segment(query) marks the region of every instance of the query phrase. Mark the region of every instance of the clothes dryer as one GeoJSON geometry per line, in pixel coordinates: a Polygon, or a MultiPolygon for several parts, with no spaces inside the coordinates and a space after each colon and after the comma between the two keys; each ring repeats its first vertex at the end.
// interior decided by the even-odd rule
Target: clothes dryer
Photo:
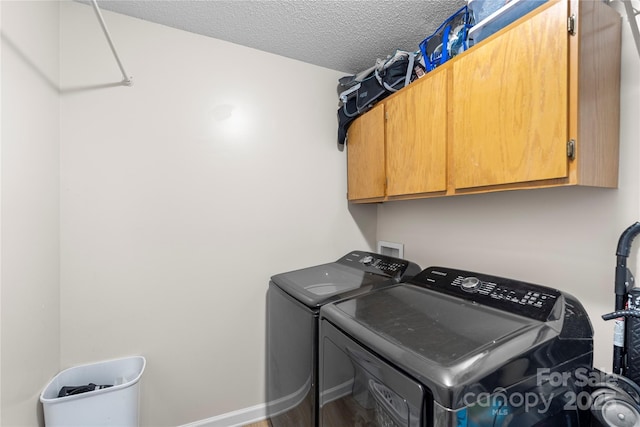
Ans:
{"type": "Polygon", "coordinates": [[[328,303],[363,294],[399,283],[420,272],[420,266],[405,260],[362,251],[353,251],[333,262],[275,275],[271,278],[267,294],[267,413],[272,426],[304,427],[317,425],[318,319],[320,307],[328,303]]]}

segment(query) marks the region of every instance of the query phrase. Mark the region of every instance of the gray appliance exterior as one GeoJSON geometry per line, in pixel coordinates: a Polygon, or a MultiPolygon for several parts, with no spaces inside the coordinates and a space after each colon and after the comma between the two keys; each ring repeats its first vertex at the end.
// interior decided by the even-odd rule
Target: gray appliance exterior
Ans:
{"type": "Polygon", "coordinates": [[[445,426],[531,426],[562,419],[562,425],[584,425],[584,414],[562,412],[568,402],[557,396],[564,395],[569,399],[581,392],[575,386],[576,372],[588,372],[592,365],[593,350],[592,329],[586,312],[574,297],[553,289],[465,271],[433,267],[424,271],[405,284],[325,306],[321,309],[320,346],[320,426],[337,426],[335,413],[338,401],[342,407],[357,408],[346,411],[347,418],[359,417],[372,425],[445,426]],[[544,411],[539,408],[482,408],[479,397],[495,396],[497,392],[510,396],[556,396],[544,411]],[[567,376],[567,381],[552,388],[548,380],[554,371],[567,376]],[[398,389],[393,385],[402,381],[413,383],[412,393],[406,393],[407,387],[398,389]],[[368,383],[369,393],[354,392],[356,385],[361,388],[368,383]],[[418,386],[424,391],[419,397],[415,391],[418,386]],[[376,395],[378,389],[384,391],[380,396],[376,395]]]}
{"type": "Polygon", "coordinates": [[[267,382],[266,386],[267,402],[267,414],[272,427],[291,426],[317,426],[317,414],[318,336],[320,307],[328,303],[363,294],[399,283],[420,272],[420,267],[408,261],[363,251],[352,251],[335,262],[306,268],[276,275],[271,278],[267,293],[267,382]]]}

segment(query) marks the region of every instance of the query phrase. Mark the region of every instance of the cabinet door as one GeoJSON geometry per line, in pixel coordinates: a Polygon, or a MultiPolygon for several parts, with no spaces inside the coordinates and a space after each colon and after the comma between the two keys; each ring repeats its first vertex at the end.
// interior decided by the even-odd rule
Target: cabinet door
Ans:
{"type": "Polygon", "coordinates": [[[447,69],[441,69],[434,72],[413,83],[401,92],[385,101],[387,121],[386,132],[387,181],[387,193],[389,197],[442,191],[446,191],[447,83],[447,69]]]}
{"type": "Polygon", "coordinates": [[[384,104],[378,104],[377,106],[355,120],[348,129],[347,148],[348,200],[381,199],[385,197],[385,163],[384,140],[384,104]]]}
{"type": "Polygon", "coordinates": [[[568,62],[567,2],[562,1],[536,15],[498,37],[479,45],[455,62],[453,69],[453,122],[452,135],[455,188],[465,188],[507,184],[566,177],[568,172],[568,161],[566,150],[568,135],[568,62]]]}

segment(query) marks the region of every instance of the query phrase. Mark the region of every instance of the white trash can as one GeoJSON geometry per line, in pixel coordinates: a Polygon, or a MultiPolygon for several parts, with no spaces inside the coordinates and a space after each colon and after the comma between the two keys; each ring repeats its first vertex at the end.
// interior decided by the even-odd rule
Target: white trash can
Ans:
{"type": "Polygon", "coordinates": [[[139,387],[139,382],[147,361],[141,356],[131,357],[72,367],[61,372],[50,381],[40,395],[40,400],[43,404],[45,423],[45,427],[85,427],[102,426],[138,427],[139,387]],[[112,387],[61,397],[57,397],[63,386],[82,386],[90,383],[101,385],[112,385],[112,387]]]}

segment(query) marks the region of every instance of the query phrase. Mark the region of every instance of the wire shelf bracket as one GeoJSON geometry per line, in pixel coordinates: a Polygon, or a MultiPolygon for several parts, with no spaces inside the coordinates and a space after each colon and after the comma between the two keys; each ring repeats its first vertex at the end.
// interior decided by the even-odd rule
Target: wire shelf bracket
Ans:
{"type": "Polygon", "coordinates": [[[122,85],[127,86],[132,86],[133,84],[132,78],[126,72],[117,52],[107,27],[101,13],[96,0],[92,0],[93,7],[101,26],[114,57],[122,74],[123,79],[121,82],[122,85]]]}

